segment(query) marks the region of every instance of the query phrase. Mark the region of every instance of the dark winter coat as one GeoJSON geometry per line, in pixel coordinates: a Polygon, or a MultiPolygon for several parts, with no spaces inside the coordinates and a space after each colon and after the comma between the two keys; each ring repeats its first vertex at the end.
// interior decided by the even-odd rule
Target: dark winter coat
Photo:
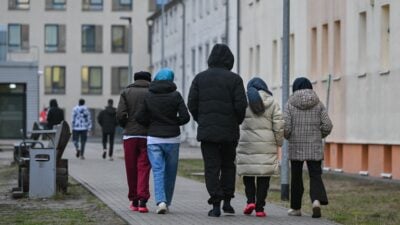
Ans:
{"type": "Polygon", "coordinates": [[[47,115],[47,129],[53,129],[53,126],[56,125],[60,124],[64,119],[64,111],[61,109],[57,107],[51,107],[48,112],[47,115]]]}
{"type": "Polygon", "coordinates": [[[177,87],[173,82],[164,80],[154,81],[150,84],[149,92],[145,98],[143,106],[136,115],[137,121],[143,125],[148,126],[148,136],[159,137],[164,138],[180,136],[180,126],[186,124],[190,119],[189,113],[182,97],[180,93],[176,91],[177,87]]]}
{"type": "Polygon", "coordinates": [[[208,60],[209,69],[197,74],[192,83],[189,94],[188,101],[188,107],[194,119],[198,123],[197,138],[198,141],[220,142],[236,142],[239,138],[239,125],[243,122],[245,115],[247,105],[247,101],[242,79],[239,75],[229,71],[233,68],[234,59],[233,55],[226,45],[217,44],[213,49],[208,60]]]}
{"type": "Polygon", "coordinates": [[[98,123],[99,123],[102,128],[102,132],[105,133],[115,133],[116,125],[117,127],[116,113],[116,109],[115,107],[107,106],[105,109],[100,112],[97,118],[98,123]]]}
{"type": "Polygon", "coordinates": [[[127,117],[127,122],[124,128],[123,133],[125,135],[136,135],[147,136],[147,128],[136,121],[135,115],[143,103],[145,97],[148,92],[150,82],[146,80],[137,80],[132,84],[130,84],[127,88],[122,91],[117,109],[117,113],[116,115],[118,121],[122,120],[127,117]]]}

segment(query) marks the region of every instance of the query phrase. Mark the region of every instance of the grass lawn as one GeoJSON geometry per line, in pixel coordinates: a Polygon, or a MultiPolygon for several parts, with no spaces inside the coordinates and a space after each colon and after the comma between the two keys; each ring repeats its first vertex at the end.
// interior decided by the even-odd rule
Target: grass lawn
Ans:
{"type": "MultiPolygon", "coordinates": [[[[323,175],[324,183],[328,193],[329,205],[322,208],[322,213],[323,217],[336,222],[347,225],[400,225],[400,184],[386,182],[373,179],[367,179],[328,173],[323,175]]],[[[203,182],[205,177],[197,175],[193,175],[193,173],[203,172],[203,163],[201,159],[182,159],[179,163],[179,168],[178,175],[203,182]]],[[[280,201],[280,179],[275,177],[271,179],[270,188],[267,199],[267,204],[269,202],[289,208],[289,203],[280,201]]],[[[305,172],[303,177],[305,190],[303,197],[303,212],[311,214],[311,205],[309,197],[309,183],[308,174],[305,172]]],[[[237,191],[243,194],[244,190],[243,184],[241,179],[237,179],[237,191]]]]}
{"type": "Polygon", "coordinates": [[[10,191],[12,187],[17,186],[17,166],[0,166],[0,224],[3,225],[55,225],[107,225],[111,224],[116,225],[123,225],[127,224],[102,202],[95,197],[77,182],[70,177],[69,180],[68,192],[64,194],[57,193],[53,198],[45,199],[32,199],[26,198],[16,199],[12,199],[10,191]]]}

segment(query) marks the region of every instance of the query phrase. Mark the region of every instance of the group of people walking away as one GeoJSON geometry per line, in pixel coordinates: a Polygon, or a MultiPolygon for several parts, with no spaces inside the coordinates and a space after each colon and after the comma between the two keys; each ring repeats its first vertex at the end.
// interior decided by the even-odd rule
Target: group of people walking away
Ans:
{"type": "Polygon", "coordinates": [[[328,205],[328,199],[322,179],[321,162],[323,158],[323,147],[322,140],[332,131],[332,123],[325,108],[312,88],[310,81],[306,78],[297,78],[293,84],[293,92],[282,112],[278,103],[274,98],[266,83],[261,78],[255,77],[248,82],[246,93],[241,76],[232,72],[234,57],[228,46],[221,44],[215,44],[208,59],[208,69],[196,75],[190,88],[187,107],[174,82],[173,70],[162,68],[151,82],[151,74],[147,72],[138,72],[134,74],[134,82],[122,91],[116,113],[117,122],[124,128],[123,139],[126,171],[129,190],[130,210],[144,213],[149,212],[146,204],[150,196],[149,187],[149,174],[152,169],[154,180],[154,194],[157,207],[156,214],[167,214],[172,201],[178,165],[180,138],[180,127],[190,121],[189,111],[198,125],[197,139],[201,144],[201,150],[204,163],[205,182],[209,197],[208,202],[212,207],[208,213],[209,217],[219,217],[222,211],[229,214],[236,213],[231,203],[235,190],[236,174],[240,175],[243,180],[247,202],[243,210],[243,214],[250,215],[254,210],[257,217],[267,217],[264,208],[271,176],[279,175],[278,149],[282,144],[284,137],[289,143],[289,159],[291,163],[291,195],[289,216],[301,216],[301,203],[304,190],[302,177],[303,163],[307,163],[310,179],[310,194],[314,218],[321,217],[321,205],[328,205]]]}

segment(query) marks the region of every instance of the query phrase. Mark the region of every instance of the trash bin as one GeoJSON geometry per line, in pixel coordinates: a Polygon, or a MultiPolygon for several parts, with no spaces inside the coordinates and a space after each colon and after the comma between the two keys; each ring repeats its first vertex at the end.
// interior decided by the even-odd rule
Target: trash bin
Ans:
{"type": "Polygon", "coordinates": [[[29,191],[29,198],[45,198],[52,197],[56,192],[56,150],[53,148],[32,148],[30,151],[29,191]]]}

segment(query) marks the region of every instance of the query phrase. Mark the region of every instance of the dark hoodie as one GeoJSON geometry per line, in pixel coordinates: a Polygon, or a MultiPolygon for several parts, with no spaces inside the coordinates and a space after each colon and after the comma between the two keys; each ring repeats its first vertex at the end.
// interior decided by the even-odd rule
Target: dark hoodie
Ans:
{"type": "Polygon", "coordinates": [[[239,125],[243,122],[247,105],[247,101],[242,79],[238,74],[231,72],[234,62],[234,57],[228,46],[221,44],[216,44],[213,48],[208,60],[209,69],[197,74],[192,83],[189,94],[188,101],[188,107],[194,119],[198,124],[197,141],[222,142],[236,142],[239,138],[239,125]]]}
{"type": "Polygon", "coordinates": [[[100,112],[97,118],[98,123],[99,123],[102,128],[103,133],[114,133],[117,125],[116,114],[116,108],[111,106],[107,106],[105,109],[100,112]]]}
{"type": "Polygon", "coordinates": [[[177,87],[172,81],[162,80],[158,81],[154,81],[150,84],[149,91],[144,100],[144,104],[135,115],[137,121],[141,124],[148,127],[148,136],[166,138],[180,136],[180,126],[185,124],[191,119],[183,99],[180,93],[176,91],[177,87]]]}

